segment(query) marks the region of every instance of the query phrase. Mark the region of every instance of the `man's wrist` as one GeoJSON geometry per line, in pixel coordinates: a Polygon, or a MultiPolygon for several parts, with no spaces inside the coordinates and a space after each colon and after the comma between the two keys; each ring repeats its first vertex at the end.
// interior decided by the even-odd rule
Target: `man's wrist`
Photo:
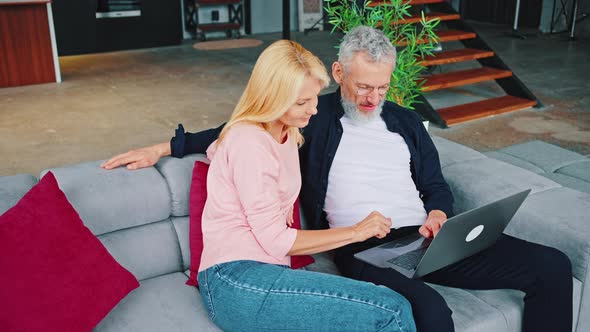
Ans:
{"type": "Polygon", "coordinates": [[[161,143],[156,145],[155,148],[160,158],[163,157],[171,155],[171,147],[169,142],[165,142],[167,143],[161,143]]]}
{"type": "Polygon", "coordinates": [[[447,216],[445,212],[441,210],[431,210],[428,214],[428,216],[439,216],[445,218],[447,218],[447,216]]]}

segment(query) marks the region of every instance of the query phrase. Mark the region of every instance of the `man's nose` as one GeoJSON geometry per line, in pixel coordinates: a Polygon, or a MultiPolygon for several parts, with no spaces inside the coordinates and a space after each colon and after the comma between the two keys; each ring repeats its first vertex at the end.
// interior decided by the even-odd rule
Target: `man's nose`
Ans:
{"type": "Polygon", "coordinates": [[[372,104],[375,104],[379,102],[382,97],[379,93],[378,89],[373,89],[367,96],[368,101],[372,104]]]}

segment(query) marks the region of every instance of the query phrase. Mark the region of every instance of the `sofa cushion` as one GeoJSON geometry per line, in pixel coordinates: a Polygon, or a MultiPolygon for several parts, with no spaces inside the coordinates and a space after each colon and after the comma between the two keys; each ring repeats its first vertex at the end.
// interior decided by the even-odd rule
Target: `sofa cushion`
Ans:
{"type": "Polygon", "coordinates": [[[332,274],[337,275],[341,275],[337,267],[333,261],[333,251],[324,252],[318,253],[313,255],[315,263],[309,265],[305,267],[305,270],[332,274]]]}
{"type": "Polygon", "coordinates": [[[533,172],[539,174],[546,173],[543,169],[527,161],[508,154],[503,153],[496,151],[491,151],[489,152],[483,153],[488,157],[500,160],[508,163],[522,168],[533,172]]]}
{"type": "Polygon", "coordinates": [[[78,212],[88,228],[96,235],[102,234],[121,229],[132,227],[162,220],[169,217],[171,207],[170,196],[166,182],[159,172],[152,167],[135,170],[128,170],[123,167],[111,170],[105,170],[99,167],[101,161],[97,161],[66,167],[51,169],[58,180],[60,187],[78,212]]]}
{"type": "Polygon", "coordinates": [[[439,156],[441,167],[444,167],[452,164],[459,163],[469,160],[486,158],[483,154],[465,146],[440,137],[433,136],[432,139],[437,149],[439,156]]]}
{"type": "Polygon", "coordinates": [[[94,332],[101,332],[106,331],[110,332],[119,331],[131,332],[162,331],[188,332],[193,331],[221,331],[209,319],[206,311],[202,303],[201,297],[197,289],[185,285],[187,278],[183,273],[173,273],[142,281],[140,287],[120,302],[103,320],[96,328],[94,332]]]}
{"type": "Polygon", "coordinates": [[[566,175],[583,181],[590,184],[590,160],[585,160],[583,161],[576,162],[566,166],[562,167],[555,171],[556,173],[566,175]]]}
{"type": "MultiPolygon", "coordinates": [[[[428,284],[444,297],[447,304],[452,311],[452,317],[456,331],[467,332],[486,332],[509,331],[507,328],[508,325],[503,313],[489,304],[485,301],[463,289],[447,287],[433,284],[428,284]]],[[[504,305],[511,306],[518,306],[518,303],[508,302],[504,305]]],[[[503,308],[504,311],[509,308],[503,308]]]]}
{"type": "Polygon", "coordinates": [[[178,240],[181,252],[183,264],[183,270],[190,270],[190,245],[189,240],[190,226],[189,217],[171,217],[172,223],[174,227],[178,240]]]}
{"type": "Polygon", "coordinates": [[[456,164],[452,164],[443,168],[443,174],[451,189],[455,198],[454,207],[456,213],[463,212],[486,204],[519,192],[528,189],[532,189],[532,193],[539,192],[554,188],[560,187],[560,185],[544,177],[507,163],[489,158],[471,160],[456,164]]]}
{"type": "Polygon", "coordinates": [[[486,156],[490,157],[530,170],[554,181],[564,186],[585,192],[590,194],[590,159],[577,153],[562,148],[554,145],[539,141],[533,141],[504,148],[497,151],[487,152],[486,156]]]}
{"type": "Polygon", "coordinates": [[[25,194],[28,191],[37,183],[37,179],[33,176],[28,174],[19,174],[19,175],[0,177],[0,215],[16,204],[25,194]]]}
{"type": "Polygon", "coordinates": [[[579,178],[557,172],[555,173],[541,173],[541,175],[555,182],[556,182],[565,187],[567,187],[583,192],[590,194],[590,181],[581,181],[579,178]]]}
{"type": "Polygon", "coordinates": [[[464,290],[473,295],[497,310],[504,316],[509,331],[522,331],[522,317],[524,310],[524,293],[521,291],[510,289],[496,289],[492,290],[464,290]]]}
{"type": "Polygon", "coordinates": [[[185,156],[182,158],[166,157],[161,159],[155,166],[158,171],[163,175],[168,185],[171,196],[171,216],[189,216],[189,195],[193,170],[195,161],[200,161],[206,163],[210,163],[204,154],[195,154],[185,156]]]}
{"type": "Polygon", "coordinates": [[[498,152],[506,154],[522,160],[525,160],[544,170],[546,172],[552,173],[562,167],[566,166],[575,162],[587,160],[587,158],[579,154],[542,141],[531,141],[514,145],[504,148],[498,150],[498,152]]]}
{"type": "Polygon", "coordinates": [[[0,271],[0,297],[4,304],[0,313],[0,331],[90,331],[123,297],[140,285],[133,275],[120,266],[84,224],[59,187],[52,173],[47,173],[17,204],[0,217],[0,271]]]}
{"type": "Polygon", "coordinates": [[[166,274],[183,271],[181,254],[175,229],[171,221],[168,219],[163,221],[117,231],[98,236],[100,240],[117,261],[135,275],[137,279],[142,280],[155,277],[166,274]]]}

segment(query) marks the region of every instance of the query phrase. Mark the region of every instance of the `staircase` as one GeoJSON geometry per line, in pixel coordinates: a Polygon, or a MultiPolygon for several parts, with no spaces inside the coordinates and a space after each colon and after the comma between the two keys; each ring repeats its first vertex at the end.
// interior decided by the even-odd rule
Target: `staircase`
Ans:
{"type": "MultiPolygon", "coordinates": [[[[460,16],[445,0],[407,0],[410,5],[417,7],[416,13],[400,22],[409,24],[419,22],[421,17],[419,9],[428,8],[424,12],[426,18],[439,18],[447,29],[437,31],[439,42],[445,50],[444,42],[459,41],[464,48],[444,51],[424,58],[423,63],[426,67],[439,66],[470,61],[477,61],[481,67],[472,69],[449,71],[438,74],[425,75],[421,78],[425,81],[423,88],[424,93],[418,99],[419,103],[415,105],[416,111],[421,114],[423,118],[443,128],[459,123],[493,115],[534,107],[542,107],[541,103],[531,92],[513,73],[494,51],[483,41],[469,25],[462,21],[460,16]],[[483,82],[493,80],[502,88],[506,95],[470,103],[457,105],[439,109],[434,109],[428,101],[428,92],[483,82]]],[[[372,1],[369,6],[379,6],[384,5],[384,1],[372,1]]],[[[405,43],[401,42],[396,45],[403,47],[405,43]]]]}

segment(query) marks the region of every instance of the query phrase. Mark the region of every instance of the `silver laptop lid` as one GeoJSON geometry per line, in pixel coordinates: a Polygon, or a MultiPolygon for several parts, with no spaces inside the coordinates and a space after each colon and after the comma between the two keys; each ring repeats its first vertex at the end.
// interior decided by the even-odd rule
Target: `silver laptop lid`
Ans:
{"type": "Polygon", "coordinates": [[[414,277],[420,277],[473,255],[489,247],[496,241],[530,192],[529,189],[475,209],[457,215],[449,219],[443,226],[432,242],[416,269],[414,277]]]}

